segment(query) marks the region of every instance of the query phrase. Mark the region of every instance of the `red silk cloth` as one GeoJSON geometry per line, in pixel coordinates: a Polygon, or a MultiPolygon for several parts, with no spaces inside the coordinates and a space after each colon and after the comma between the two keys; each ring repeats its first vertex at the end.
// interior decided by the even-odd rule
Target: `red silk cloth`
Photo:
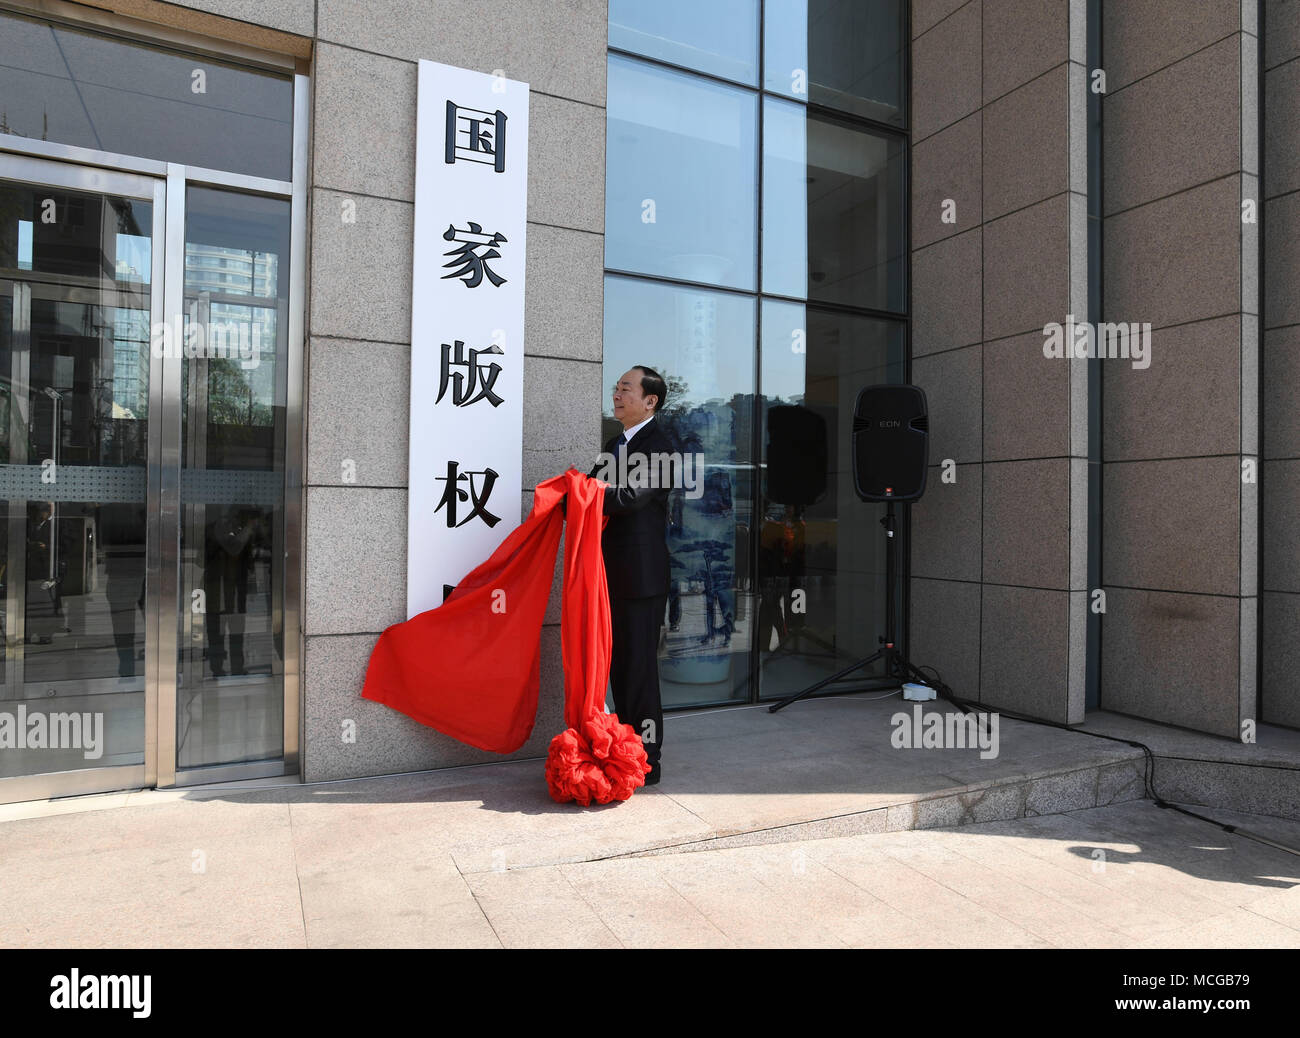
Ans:
{"type": "Polygon", "coordinates": [[[513,753],[527,741],[534,725],[539,692],[541,629],[553,577],[561,530],[566,525],[561,627],[566,730],[552,739],[545,772],[552,799],[586,804],[628,799],[649,770],[643,745],[633,729],[604,710],[612,640],[609,602],[601,544],[604,484],[573,469],[536,485],[532,511],[485,562],[464,577],[441,606],[385,629],[372,652],[361,697],[380,702],[469,745],[499,753],[513,753]]]}

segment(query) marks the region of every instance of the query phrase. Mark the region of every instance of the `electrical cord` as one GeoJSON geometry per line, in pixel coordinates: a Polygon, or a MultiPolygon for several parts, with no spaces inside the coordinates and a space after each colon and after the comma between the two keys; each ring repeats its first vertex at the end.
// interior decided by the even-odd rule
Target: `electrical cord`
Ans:
{"type": "MultiPolygon", "coordinates": [[[[1144,794],[1161,809],[1172,810],[1213,825],[1230,834],[1235,834],[1299,856],[1300,850],[1234,825],[1220,821],[1187,809],[1167,800],[1158,793],[1155,784],[1155,754],[1150,747],[1138,740],[1089,731],[1057,722],[1031,717],[1011,711],[998,710],[999,716],[1032,724],[1060,729],[1068,732],[1121,743],[1142,750],[1144,755],[1144,794]]],[[[934,666],[915,666],[916,671],[923,673],[932,672],[934,676],[933,688],[941,696],[966,713],[979,713],[973,708],[983,704],[974,704],[957,696],[943,680],[939,671],[934,666]]]]}

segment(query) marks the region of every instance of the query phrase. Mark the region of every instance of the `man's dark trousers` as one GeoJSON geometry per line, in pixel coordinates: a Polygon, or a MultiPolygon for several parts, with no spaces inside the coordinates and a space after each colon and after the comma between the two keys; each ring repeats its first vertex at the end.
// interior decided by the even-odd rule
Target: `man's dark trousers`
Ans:
{"type": "Polygon", "coordinates": [[[664,614],[666,595],[648,598],[611,599],[612,649],[610,677],[616,713],[621,721],[631,724],[643,740],[649,762],[653,764],[659,761],[662,744],[663,722],[658,670],[658,642],[664,614]]]}
{"type": "MultiPolygon", "coordinates": [[[[652,486],[610,486],[605,494],[604,511],[610,518],[601,538],[611,605],[612,647],[610,680],[618,719],[631,725],[642,738],[651,764],[659,762],[664,733],[658,671],[658,643],[669,586],[669,559],[666,542],[668,501],[675,473],[666,473],[667,479],[652,486]]],[[[649,461],[672,453],[672,443],[655,418],[637,432],[623,449],[629,460],[641,454],[649,461]]],[[[605,446],[606,455],[615,456],[620,450],[617,436],[605,446]]]]}

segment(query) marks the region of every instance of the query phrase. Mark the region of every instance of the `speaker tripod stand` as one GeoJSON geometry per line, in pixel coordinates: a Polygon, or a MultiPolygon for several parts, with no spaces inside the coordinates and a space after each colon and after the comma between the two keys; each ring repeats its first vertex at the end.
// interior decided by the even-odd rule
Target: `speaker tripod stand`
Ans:
{"type": "Polygon", "coordinates": [[[889,499],[886,504],[886,515],[879,520],[886,532],[886,606],[885,635],[879,638],[882,647],[874,653],[790,696],[769,707],[769,712],[773,713],[861,669],[883,660],[885,664],[885,677],[896,680],[900,686],[909,681],[930,686],[932,681],[912,664],[897,646],[896,631],[896,558],[897,550],[895,501],[889,499]]]}

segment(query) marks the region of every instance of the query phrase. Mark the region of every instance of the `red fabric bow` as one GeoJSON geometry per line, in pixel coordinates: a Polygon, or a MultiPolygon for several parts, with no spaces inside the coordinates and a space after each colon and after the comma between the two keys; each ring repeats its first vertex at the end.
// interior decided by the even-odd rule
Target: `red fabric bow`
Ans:
{"type": "Polygon", "coordinates": [[[526,520],[506,538],[490,558],[461,580],[443,605],[385,629],[372,652],[361,696],[384,704],[469,745],[499,753],[511,753],[528,741],[535,719],[540,677],[540,636],[562,526],[567,519],[561,625],[566,730],[552,740],[544,773],[552,799],[586,804],[628,799],[650,769],[643,745],[635,730],[604,710],[611,644],[610,612],[600,537],[603,526],[603,484],[572,469],[536,486],[533,508],[526,520]]]}

